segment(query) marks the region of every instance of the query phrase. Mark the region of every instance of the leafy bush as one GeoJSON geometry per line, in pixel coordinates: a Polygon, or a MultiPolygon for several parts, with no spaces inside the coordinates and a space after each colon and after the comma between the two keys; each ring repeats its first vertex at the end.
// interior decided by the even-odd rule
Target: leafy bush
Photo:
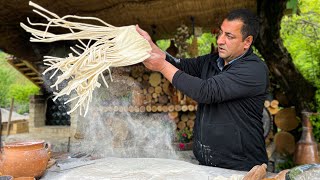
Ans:
{"type": "Polygon", "coordinates": [[[36,94],[39,92],[39,88],[36,86],[30,83],[25,84],[27,85],[15,84],[11,84],[10,87],[8,94],[8,97],[13,98],[14,98],[15,104],[17,108],[18,106],[17,111],[19,113],[25,113],[29,111],[29,96],[35,94],[36,94]]]}
{"type": "Polygon", "coordinates": [[[10,107],[11,98],[14,98],[14,102],[15,108],[13,109],[19,113],[24,113],[29,111],[29,96],[33,94],[37,94],[39,90],[40,89],[27,79],[25,77],[9,64],[7,63],[6,58],[6,54],[0,51],[0,106],[6,108],[10,107]]]}
{"type": "MultiPolygon", "coordinates": [[[[283,40],[284,45],[288,50],[293,59],[294,64],[297,68],[307,80],[311,82],[317,89],[315,97],[316,102],[316,106],[317,112],[320,112],[320,44],[320,36],[319,38],[320,31],[319,27],[320,25],[320,21],[319,17],[320,13],[320,1],[316,0],[311,0],[309,1],[299,1],[299,5],[300,13],[289,16],[284,16],[281,26],[281,36],[283,40]]],[[[311,118],[313,126],[313,130],[316,140],[320,143],[320,116],[316,116],[311,118]]]]}
{"type": "Polygon", "coordinates": [[[6,107],[8,106],[10,102],[7,95],[8,93],[10,84],[14,81],[14,78],[10,75],[10,71],[9,69],[5,69],[0,67],[0,75],[1,79],[0,82],[0,106],[2,107],[6,107]]]}

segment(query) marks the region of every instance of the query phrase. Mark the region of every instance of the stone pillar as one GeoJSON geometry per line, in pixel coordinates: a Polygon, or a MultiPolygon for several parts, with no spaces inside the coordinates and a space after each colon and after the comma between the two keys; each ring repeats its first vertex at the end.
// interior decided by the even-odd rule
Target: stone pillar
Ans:
{"type": "Polygon", "coordinates": [[[32,95],[31,97],[30,95],[29,112],[29,131],[32,131],[33,128],[36,128],[45,126],[46,117],[45,112],[46,114],[46,102],[43,96],[41,95],[32,95]]]}

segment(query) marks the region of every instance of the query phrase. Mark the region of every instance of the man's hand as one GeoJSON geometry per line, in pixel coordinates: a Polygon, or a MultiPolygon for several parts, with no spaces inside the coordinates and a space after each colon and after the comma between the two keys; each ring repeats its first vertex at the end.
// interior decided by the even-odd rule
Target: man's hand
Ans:
{"type": "Polygon", "coordinates": [[[150,57],[143,62],[144,65],[149,69],[155,71],[160,71],[164,69],[165,65],[165,60],[166,54],[155,44],[153,42],[150,36],[147,32],[143,30],[137,25],[136,24],[136,29],[138,33],[148,41],[152,49],[150,53],[150,57]]]}

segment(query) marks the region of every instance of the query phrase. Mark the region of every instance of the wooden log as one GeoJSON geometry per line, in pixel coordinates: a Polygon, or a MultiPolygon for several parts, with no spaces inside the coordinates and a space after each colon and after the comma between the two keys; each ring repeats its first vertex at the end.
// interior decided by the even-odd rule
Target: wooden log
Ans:
{"type": "Polygon", "coordinates": [[[188,118],[192,120],[195,120],[196,118],[196,114],[193,112],[189,112],[188,114],[188,118]]]}
{"type": "Polygon", "coordinates": [[[187,122],[189,120],[188,115],[184,113],[185,114],[182,114],[180,118],[181,120],[182,121],[187,122]]]}
{"type": "Polygon", "coordinates": [[[171,112],[168,113],[169,118],[173,120],[174,119],[178,117],[179,115],[179,113],[175,111],[171,112]]]}
{"type": "Polygon", "coordinates": [[[145,99],[147,104],[150,103],[151,103],[152,99],[152,95],[150,94],[146,94],[145,99]]]}
{"type": "Polygon", "coordinates": [[[270,104],[271,107],[274,108],[278,108],[279,107],[278,104],[279,106],[279,101],[277,100],[272,100],[270,104]]]}
{"type": "Polygon", "coordinates": [[[294,153],[295,149],[295,140],[293,135],[289,133],[284,131],[279,131],[281,132],[276,133],[274,139],[275,147],[275,151],[281,154],[285,154],[290,155],[294,153]]]}
{"type": "Polygon", "coordinates": [[[139,109],[140,112],[145,112],[146,111],[146,107],[144,106],[140,106],[139,109]]]}
{"type": "Polygon", "coordinates": [[[154,87],[158,86],[161,82],[161,74],[157,72],[152,72],[154,73],[151,73],[149,77],[149,81],[150,85],[154,87]]]}
{"type": "Polygon", "coordinates": [[[148,81],[149,79],[149,75],[147,74],[143,74],[142,78],[143,78],[144,81],[148,81]]]}
{"type": "Polygon", "coordinates": [[[274,142],[271,142],[267,147],[266,149],[268,158],[272,158],[271,157],[273,154],[275,150],[275,146],[274,142]]]}
{"type": "Polygon", "coordinates": [[[190,111],[194,111],[195,110],[195,106],[193,105],[188,105],[188,110],[190,111]]]}
{"type": "Polygon", "coordinates": [[[131,104],[128,108],[129,113],[130,112],[134,112],[134,106],[131,106],[131,104]]]}
{"type": "Polygon", "coordinates": [[[157,106],[155,105],[154,104],[151,108],[153,109],[150,111],[154,112],[157,112],[157,106]]]}
{"type": "Polygon", "coordinates": [[[176,117],[174,120],[174,121],[177,125],[180,121],[179,117],[176,117]]]}
{"type": "Polygon", "coordinates": [[[186,128],[186,123],[182,121],[180,121],[177,125],[177,127],[181,130],[185,128],[186,128]]]}
{"type": "Polygon", "coordinates": [[[193,128],[194,126],[194,121],[193,120],[189,120],[187,121],[187,125],[189,128],[193,128]]]}
{"type": "Polygon", "coordinates": [[[160,86],[156,86],[155,89],[155,93],[160,94],[162,93],[162,87],[160,86]]]}
{"type": "Polygon", "coordinates": [[[181,100],[180,103],[182,105],[186,105],[187,103],[187,96],[185,95],[183,95],[181,100]]]}
{"type": "Polygon", "coordinates": [[[157,107],[157,111],[160,112],[162,112],[162,105],[158,105],[157,107]]]}
{"type": "Polygon", "coordinates": [[[277,127],[281,129],[286,131],[290,131],[298,127],[299,123],[297,119],[296,114],[295,108],[283,108],[285,109],[281,109],[275,116],[275,123],[277,127]]]}
{"type": "Polygon", "coordinates": [[[265,100],[264,105],[264,107],[268,108],[271,104],[272,103],[268,100],[265,100]]]}
{"type": "Polygon", "coordinates": [[[187,105],[183,105],[181,108],[182,111],[184,112],[188,111],[188,106],[187,105]]]}
{"type": "Polygon", "coordinates": [[[168,107],[168,111],[171,112],[173,112],[175,110],[175,106],[173,105],[169,105],[168,107]]]}
{"type": "Polygon", "coordinates": [[[140,109],[139,106],[134,106],[134,112],[138,113],[139,111],[140,113],[140,109]]]}
{"type": "Polygon", "coordinates": [[[178,90],[177,92],[178,104],[181,104],[181,101],[183,97],[183,94],[178,90]]]}
{"type": "Polygon", "coordinates": [[[166,95],[161,95],[161,97],[160,95],[158,99],[160,104],[167,104],[169,100],[168,101],[168,96],[166,95]]]}
{"type": "Polygon", "coordinates": [[[162,107],[162,111],[164,112],[168,112],[168,106],[164,105],[162,107]]]}
{"type": "Polygon", "coordinates": [[[144,104],[145,97],[143,93],[138,92],[134,91],[136,92],[133,92],[132,99],[132,104],[135,105],[140,106],[144,104]]]}
{"type": "Polygon", "coordinates": [[[181,106],[179,105],[175,105],[174,109],[176,110],[174,111],[181,111],[181,106]]]}
{"type": "Polygon", "coordinates": [[[153,99],[157,99],[158,98],[158,94],[154,92],[153,94],[152,92],[152,97],[153,99]]]}
{"type": "Polygon", "coordinates": [[[149,112],[153,111],[152,110],[152,109],[151,105],[147,105],[146,107],[146,111],[149,112]]]}
{"type": "Polygon", "coordinates": [[[141,76],[142,76],[142,70],[141,69],[137,67],[133,67],[131,70],[131,76],[136,79],[137,78],[141,76]]]}
{"type": "Polygon", "coordinates": [[[155,88],[151,86],[149,87],[148,88],[148,92],[149,94],[153,94],[155,92],[155,88]]]}
{"type": "Polygon", "coordinates": [[[267,108],[271,115],[276,115],[278,113],[279,109],[277,108],[272,108],[271,106],[267,108]]]}
{"type": "Polygon", "coordinates": [[[162,85],[163,92],[168,95],[171,96],[174,94],[174,89],[172,85],[169,81],[165,81],[162,85]]]}
{"type": "Polygon", "coordinates": [[[143,89],[143,93],[144,95],[148,94],[147,89],[143,89]]]}

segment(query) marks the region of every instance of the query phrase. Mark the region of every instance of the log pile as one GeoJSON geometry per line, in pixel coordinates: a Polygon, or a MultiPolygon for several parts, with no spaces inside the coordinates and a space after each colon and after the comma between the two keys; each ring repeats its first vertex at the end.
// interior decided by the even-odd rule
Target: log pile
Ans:
{"type": "Polygon", "coordinates": [[[188,112],[181,112],[173,111],[168,113],[169,118],[175,122],[176,124],[177,130],[180,131],[186,129],[189,131],[193,131],[194,124],[195,122],[196,116],[195,112],[190,111],[188,112]]]}
{"type": "MultiPolygon", "coordinates": [[[[187,132],[192,132],[196,117],[195,111],[197,110],[197,103],[193,100],[179,91],[175,89],[169,81],[163,77],[163,75],[157,72],[153,72],[148,70],[141,64],[137,64],[130,67],[130,76],[135,83],[132,89],[131,95],[129,98],[129,105],[115,104],[104,106],[99,110],[102,112],[119,112],[142,113],[166,113],[171,120],[175,122],[176,126],[176,132],[186,131],[187,132]]],[[[119,146],[118,144],[113,146],[119,146]]]]}
{"type": "Polygon", "coordinates": [[[280,110],[279,105],[279,101],[275,99],[270,101],[268,100],[266,100],[264,104],[265,107],[267,108],[271,115],[276,115],[279,110],[280,110]]]}
{"type": "Polygon", "coordinates": [[[280,153],[281,154],[291,155],[294,153],[295,149],[295,140],[294,136],[290,133],[290,131],[296,129],[298,126],[298,120],[296,116],[295,108],[282,108],[275,116],[275,124],[280,131],[276,133],[274,139],[276,152],[280,153]]]}
{"type": "Polygon", "coordinates": [[[279,107],[279,101],[274,99],[270,101],[268,100],[265,101],[264,105],[268,110],[273,117],[274,121],[274,125],[275,131],[269,135],[266,141],[274,141],[274,144],[269,144],[274,147],[274,151],[281,154],[287,155],[291,155],[294,153],[295,147],[295,140],[294,136],[290,133],[290,131],[296,129],[298,126],[298,120],[296,116],[296,113],[294,108],[287,108],[279,107]]]}
{"type": "Polygon", "coordinates": [[[130,75],[134,80],[138,84],[132,89],[131,100],[131,104],[126,106],[118,105],[104,106],[103,111],[106,112],[110,112],[114,111],[121,112],[170,112],[180,112],[180,111],[184,112],[195,111],[197,108],[197,103],[193,100],[174,88],[170,82],[166,79],[160,73],[156,72],[152,72],[147,70],[142,64],[131,66],[130,75]]]}

